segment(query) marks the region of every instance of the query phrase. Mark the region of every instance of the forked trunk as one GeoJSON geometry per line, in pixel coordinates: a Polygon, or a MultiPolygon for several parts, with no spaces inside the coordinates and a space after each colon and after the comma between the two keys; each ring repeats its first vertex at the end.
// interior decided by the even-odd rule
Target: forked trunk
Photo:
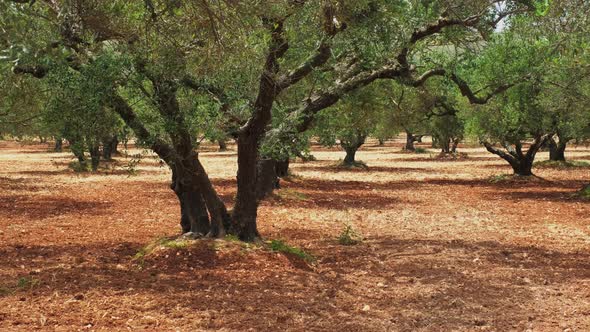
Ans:
{"type": "Polygon", "coordinates": [[[451,151],[451,146],[450,139],[445,139],[440,141],[441,143],[441,152],[444,153],[449,154],[451,151]]]}
{"type": "Polygon", "coordinates": [[[487,142],[482,142],[488,151],[499,156],[508,162],[511,166],[515,175],[524,176],[529,176],[533,175],[532,168],[535,157],[540,147],[544,145],[549,136],[547,134],[542,136],[536,136],[533,142],[526,153],[523,153],[521,143],[517,142],[513,147],[505,143],[506,152],[496,148],[487,142]]]}

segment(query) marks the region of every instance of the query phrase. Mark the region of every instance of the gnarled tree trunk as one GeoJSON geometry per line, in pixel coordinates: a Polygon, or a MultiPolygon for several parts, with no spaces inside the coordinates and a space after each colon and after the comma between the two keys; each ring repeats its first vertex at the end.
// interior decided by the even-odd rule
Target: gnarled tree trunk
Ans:
{"type": "Polygon", "coordinates": [[[258,201],[257,189],[258,169],[257,165],[258,157],[258,142],[259,138],[246,131],[241,133],[238,139],[238,168],[237,179],[238,187],[235,204],[232,216],[232,232],[238,235],[241,240],[251,242],[260,237],[257,228],[257,215],[258,201]]]}
{"type": "Polygon", "coordinates": [[[104,160],[110,160],[112,159],[112,155],[118,153],[117,149],[119,142],[118,137],[115,135],[110,138],[103,141],[103,151],[102,156],[104,160]]]}
{"type": "Polygon", "coordinates": [[[404,147],[404,150],[413,152],[416,151],[414,144],[415,140],[416,142],[416,138],[411,132],[407,131],[406,131],[406,143],[404,147]]]}
{"type": "Polygon", "coordinates": [[[177,196],[179,200],[181,211],[181,222],[180,222],[182,233],[192,232],[198,234],[205,235],[209,233],[210,227],[209,218],[205,201],[197,185],[192,181],[193,179],[192,175],[188,174],[183,170],[179,171],[172,169],[172,181],[170,186],[177,196]]]}
{"type": "Polygon", "coordinates": [[[560,138],[558,143],[552,136],[548,141],[547,144],[549,148],[550,156],[550,160],[553,161],[561,161],[565,162],[565,152],[567,145],[567,141],[563,139],[560,138]]]}
{"type": "Polygon", "coordinates": [[[488,142],[482,142],[488,151],[499,156],[508,162],[511,166],[515,175],[524,176],[529,176],[533,175],[532,170],[533,163],[537,152],[550,136],[548,135],[537,135],[526,153],[523,153],[522,149],[522,145],[520,142],[516,143],[513,147],[507,144],[504,144],[505,151],[496,148],[488,142]]]}
{"type": "Polygon", "coordinates": [[[271,158],[266,159],[262,159],[258,160],[257,168],[257,199],[261,200],[265,198],[273,192],[273,190],[278,188],[278,184],[279,180],[276,169],[277,167],[277,161],[271,158]]]}
{"type": "Polygon", "coordinates": [[[355,165],[356,161],[355,156],[356,158],[356,153],[361,146],[365,143],[367,135],[362,134],[358,134],[349,141],[340,140],[341,147],[345,150],[346,154],[343,163],[344,165],[349,166],[355,165]]]}

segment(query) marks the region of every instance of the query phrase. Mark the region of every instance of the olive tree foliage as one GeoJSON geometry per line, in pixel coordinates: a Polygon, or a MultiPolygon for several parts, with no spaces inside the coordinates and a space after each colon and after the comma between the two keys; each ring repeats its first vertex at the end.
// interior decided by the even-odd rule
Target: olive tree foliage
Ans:
{"type": "Polygon", "coordinates": [[[43,84],[37,80],[26,77],[15,76],[10,74],[10,67],[5,64],[0,63],[0,105],[0,137],[8,136],[19,138],[39,136],[40,137],[46,137],[51,135],[49,130],[43,126],[42,116],[46,105],[42,93],[37,92],[45,87],[43,84]]]}
{"type": "Polygon", "coordinates": [[[184,2],[169,0],[121,1],[43,0],[37,1],[1,0],[0,11],[5,28],[0,36],[3,50],[10,50],[14,74],[26,74],[45,80],[56,67],[65,64],[72,70],[86,76],[85,68],[104,57],[122,65],[115,76],[103,79],[109,86],[106,109],[112,109],[133,131],[139,142],[153,150],[172,170],[171,187],[178,197],[182,213],[181,223],[183,231],[220,237],[229,231],[250,242],[259,238],[257,220],[260,149],[266,137],[291,138],[307,131],[318,112],[333,105],[349,94],[378,80],[393,80],[405,85],[417,87],[434,77],[448,77],[470,102],[482,104],[514,84],[510,81],[494,81],[476,93],[450,66],[431,61],[426,57],[432,45],[476,39],[491,34],[496,23],[508,16],[525,15],[537,2],[480,0],[460,1],[384,1],[370,0],[352,1],[286,0],[264,1],[214,1],[184,2]],[[237,142],[238,164],[236,201],[231,214],[217,193],[200,161],[197,148],[203,133],[219,123],[213,119],[221,119],[237,142]],[[418,63],[416,53],[422,54],[418,63]]]}
{"type": "Polygon", "coordinates": [[[410,152],[416,151],[414,144],[423,136],[430,134],[428,123],[428,116],[434,108],[436,99],[434,95],[430,93],[426,85],[419,88],[409,87],[398,84],[393,84],[386,100],[387,102],[389,111],[385,113],[384,120],[390,131],[401,132],[405,133],[406,138],[406,142],[403,149],[410,152]]]}
{"type": "Polygon", "coordinates": [[[376,131],[378,122],[376,121],[384,111],[385,104],[382,95],[382,89],[378,85],[362,88],[348,95],[335,105],[325,109],[317,114],[312,133],[319,138],[319,142],[323,145],[328,146],[339,144],[346,154],[342,162],[342,166],[352,166],[363,165],[355,159],[356,153],[366,141],[366,139],[376,131]]]}
{"type": "MultiPolygon", "coordinates": [[[[487,105],[476,109],[468,117],[468,126],[471,133],[478,136],[488,151],[498,155],[510,163],[517,175],[532,175],[532,165],[537,151],[547,142],[554,145],[551,149],[560,150],[562,159],[566,142],[576,137],[582,137],[588,125],[588,113],[583,104],[584,90],[588,87],[587,72],[587,53],[584,49],[585,41],[576,33],[568,37],[561,32],[567,19],[553,16],[552,11],[548,10],[542,20],[533,21],[529,18],[516,19],[509,28],[496,36],[487,49],[487,54],[480,56],[472,68],[465,67],[473,73],[475,78],[517,76],[524,77],[523,81],[487,105]],[[499,60],[505,64],[499,68],[493,64],[499,60]],[[552,140],[554,136],[561,137],[559,144],[552,140]],[[527,151],[522,150],[526,141],[530,143],[527,151]],[[539,29],[529,29],[533,24],[539,29]]],[[[553,11],[561,11],[557,6],[553,11]]]]}
{"type": "Polygon", "coordinates": [[[110,97],[113,81],[118,78],[120,69],[124,67],[125,63],[118,63],[118,60],[106,55],[102,55],[94,59],[92,63],[81,68],[77,71],[71,70],[66,64],[56,64],[48,74],[46,79],[48,104],[44,114],[45,125],[50,128],[58,139],[65,138],[69,143],[72,151],[83,167],[86,163],[84,151],[90,152],[92,169],[97,170],[101,156],[100,151],[102,147],[104,156],[110,157],[109,149],[114,148],[109,146],[114,137],[120,136],[123,124],[119,117],[113,111],[109,104],[110,97]]]}
{"type": "Polygon", "coordinates": [[[572,141],[582,142],[590,137],[590,75],[590,22],[588,15],[590,4],[586,1],[577,1],[556,1],[555,5],[538,24],[537,34],[544,36],[553,46],[550,59],[545,66],[544,84],[541,102],[551,110],[552,129],[555,135],[549,139],[550,159],[556,161],[565,161],[565,151],[568,143],[572,141]]]}
{"type": "Polygon", "coordinates": [[[509,162],[513,169],[515,174],[524,176],[532,175],[532,166],[536,153],[552,134],[549,108],[541,102],[541,96],[543,85],[543,69],[546,62],[550,46],[546,41],[537,38],[525,36],[514,31],[506,31],[493,39],[485,55],[477,60],[483,62],[476,65],[478,75],[509,76],[517,75],[525,78],[524,80],[485,105],[474,108],[468,117],[468,128],[473,135],[477,136],[488,151],[497,155],[509,162]],[[493,61],[504,61],[504,66],[500,69],[493,65],[493,61]],[[527,151],[524,150],[525,142],[532,140],[527,151]]]}

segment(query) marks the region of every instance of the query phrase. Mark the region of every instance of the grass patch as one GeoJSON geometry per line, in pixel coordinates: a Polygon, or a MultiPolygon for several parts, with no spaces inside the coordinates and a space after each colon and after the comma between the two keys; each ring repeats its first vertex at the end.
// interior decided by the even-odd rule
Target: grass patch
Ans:
{"type": "Polygon", "coordinates": [[[289,200],[306,201],[310,198],[305,194],[289,188],[284,188],[286,189],[281,189],[277,191],[276,190],[276,195],[280,198],[285,200],[289,200]]]}
{"type": "Polygon", "coordinates": [[[419,154],[424,154],[428,153],[428,150],[427,149],[418,147],[417,149],[416,147],[414,153],[419,154]]]}
{"type": "Polygon", "coordinates": [[[579,191],[578,196],[584,199],[589,200],[590,200],[590,184],[588,185],[587,185],[579,191]]]}
{"type": "Polygon", "coordinates": [[[0,296],[3,296],[8,295],[12,293],[10,289],[6,287],[1,287],[0,285],[0,296]]]}
{"type": "Polygon", "coordinates": [[[534,163],[534,167],[541,168],[554,168],[558,169],[581,168],[590,168],[590,163],[583,161],[560,161],[544,160],[546,161],[542,161],[536,162],[534,163]]]}
{"type": "Polygon", "coordinates": [[[151,253],[156,249],[160,247],[177,249],[186,248],[189,246],[189,241],[184,239],[173,239],[167,237],[163,237],[158,239],[151,243],[143,247],[134,255],[133,260],[135,260],[142,264],[145,257],[151,253]]]}
{"type": "Polygon", "coordinates": [[[73,161],[68,164],[68,166],[69,168],[78,173],[89,172],[91,171],[91,166],[90,164],[86,162],[73,161]]]}
{"type": "Polygon", "coordinates": [[[505,174],[501,174],[492,176],[488,179],[488,182],[493,183],[499,183],[511,181],[513,177],[511,176],[513,175],[505,174]]]}
{"type": "Polygon", "coordinates": [[[300,248],[290,246],[281,240],[273,240],[268,244],[271,251],[277,252],[281,252],[286,254],[290,254],[298,257],[309,263],[312,263],[316,261],[316,258],[312,255],[306,252],[300,248]]]}
{"type": "Polygon", "coordinates": [[[362,237],[355,231],[351,225],[347,225],[343,230],[339,236],[338,238],[338,242],[342,245],[344,245],[349,246],[358,244],[362,241],[362,237]]]}
{"type": "Polygon", "coordinates": [[[431,154],[430,156],[432,159],[441,160],[451,160],[468,159],[469,157],[467,153],[458,152],[450,153],[441,152],[440,154],[434,155],[431,154]]]}
{"type": "Polygon", "coordinates": [[[17,284],[17,288],[20,289],[31,289],[40,285],[40,280],[32,277],[22,277],[18,279],[17,284]]]}
{"type": "Polygon", "coordinates": [[[339,168],[352,169],[359,169],[368,170],[369,168],[366,163],[365,163],[362,161],[355,161],[351,163],[346,163],[342,160],[339,160],[339,161],[335,166],[339,168]]]}
{"type": "Polygon", "coordinates": [[[228,234],[223,238],[227,241],[232,242],[241,242],[241,241],[238,236],[232,234],[228,234]]]}

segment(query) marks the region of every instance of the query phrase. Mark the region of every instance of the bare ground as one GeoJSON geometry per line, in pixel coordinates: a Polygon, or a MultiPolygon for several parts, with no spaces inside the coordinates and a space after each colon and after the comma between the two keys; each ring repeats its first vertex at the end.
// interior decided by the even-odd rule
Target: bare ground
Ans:
{"type": "MultiPolygon", "coordinates": [[[[461,147],[470,156],[466,159],[442,160],[432,158],[437,154],[400,154],[400,140],[382,147],[367,144],[357,157],[369,164],[369,170],[343,170],[333,166],[344,154],[336,149],[313,149],[318,161],[293,164],[294,178],[260,208],[259,228],[266,239],[281,239],[314,255],[317,262],[303,265],[293,257],[223,241],[202,240],[188,248],[166,249],[138,263],[133,257],[154,239],[177,234],[179,213],[176,198],[168,187],[169,171],[152,158],[143,157],[134,176],[123,167],[131,160],[121,156],[115,169],[83,175],[68,171],[69,153],[47,153],[47,146],[0,142],[0,331],[56,330],[61,331],[141,330],[162,331],[191,330],[250,331],[509,331],[590,331],[590,204],[571,195],[590,180],[590,169],[538,169],[539,180],[490,183],[489,176],[510,172],[506,163],[478,148],[461,147]],[[341,246],[336,238],[348,224],[365,238],[359,245],[341,246]]],[[[223,199],[231,203],[235,190],[235,150],[223,153],[202,152],[202,159],[223,199]]],[[[590,160],[590,148],[578,147],[568,152],[568,158],[590,160]]],[[[543,152],[538,159],[548,158],[543,152]]]]}

